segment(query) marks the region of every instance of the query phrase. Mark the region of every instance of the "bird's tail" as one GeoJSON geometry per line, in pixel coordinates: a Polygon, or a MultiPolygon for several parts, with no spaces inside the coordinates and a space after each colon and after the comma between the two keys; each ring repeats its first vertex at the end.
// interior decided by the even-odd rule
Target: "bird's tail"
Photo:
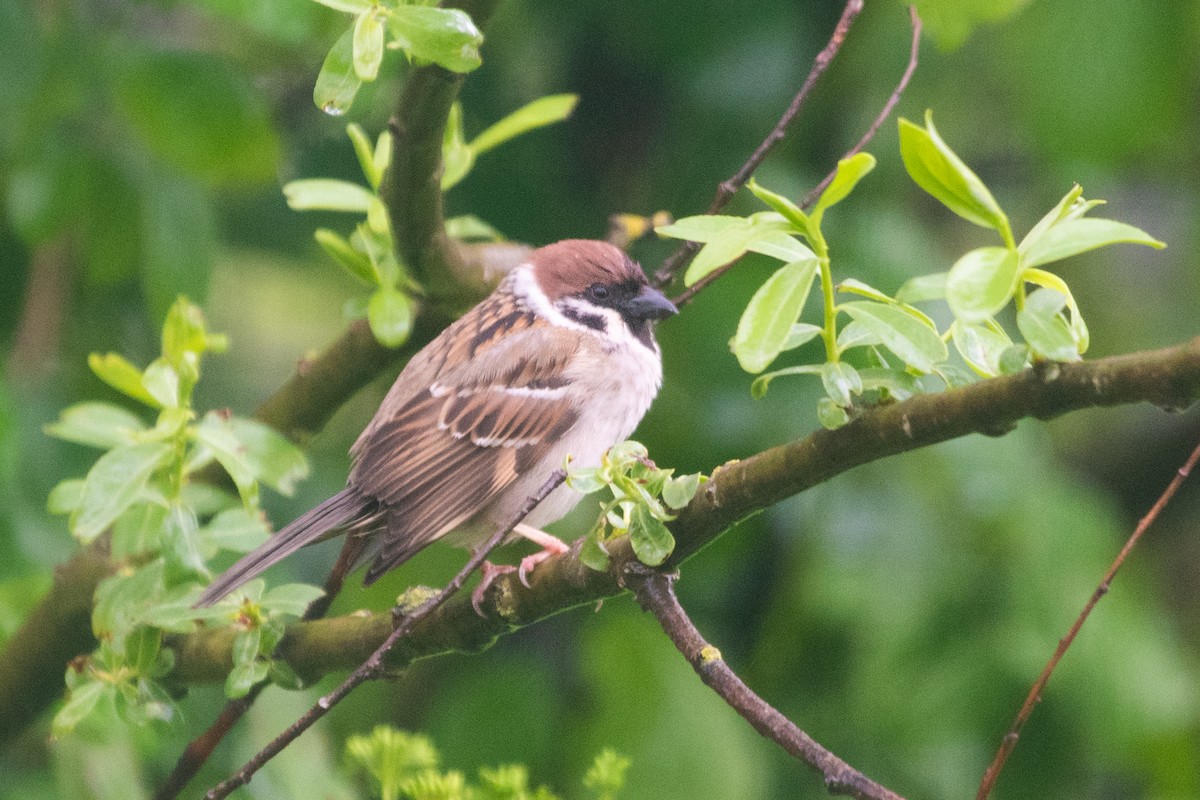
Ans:
{"type": "Polygon", "coordinates": [[[271,566],[305,546],[327,538],[331,531],[364,518],[367,514],[370,502],[352,489],[346,489],[307,512],[273,535],[263,544],[244,556],[209,585],[197,600],[195,607],[210,606],[271,566]]]}

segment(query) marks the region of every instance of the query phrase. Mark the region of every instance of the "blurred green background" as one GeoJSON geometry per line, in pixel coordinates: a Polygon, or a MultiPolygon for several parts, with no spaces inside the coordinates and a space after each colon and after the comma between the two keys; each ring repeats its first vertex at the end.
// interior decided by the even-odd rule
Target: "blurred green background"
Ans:
{"type": "MultiPolygon", "coordinates": [[[[344,326],[343,306],[359,289],[318,251],[310,232],[321,224],[347,231],[349,218],[289,212],[279,186],[295,177],[360,177],[343,125],[311,105],[312,80],[346,17],[307,0],[0,1],[0,525],[0,643],[11,634],[74,547],[63,521],[44,512],[45,493],[61,478],[83,474],[94,452],[47,438],[40,428],[78,399],[117,399],[85,367],[89,351],[119,350],[141,365],[155,356],[160,319],[177,292],[197,299],[234,347],[211,361],[197,395],[201,406],[249,411],[344,326]]],[[[1126,535],[1200,437],[1200,417],[1144,407],[1078,413],[1050,424],[1028,421],[1004,439],[969,438],[858,469],[744,523],[686,564],[678,591],[702,630],[754,689],[854,765],[910,798],[969,797],[1030,684],[1126,535]]],[[[1200,136],[1200,5],[1189,1],[1057,0],[941,2],[922,4],[930,25],[919,70],[897,111],[914,120],[933,107],[941,133],[990,185],[1020,235],[1076,182],[1121,218],[1170,243],[1167,251],[1118,246],[1076,258],[1063,267],[1093,331],[1093,356],[1164,346],[1200,333],[1200,136]]],[[[541,94],[575,91],[583,98],[572,119],[490,152],[448,197],[450,213],[477,213],[513,239],[539,244],[567,237],[601,237],[612,212],[696,214],[776,121],[838,17],[841,3],[508,0],[488,27],[483,68],[469,76],[462,96],[468,136],[541,94]]],[[[821,782],[756,734],[701,685],[650,619],[626,596],[519,632],[483,654],[420,663],[397,681],[366,686],[255,780],[242,797],[352,797],[336,773],[342,739],[382,721],[431,734],[452,768],[524,761],[535,777],[572,797],[592,756],[607,744],[633,758],[625,799],[825,797],[821,782]]],[[[1200,490],[1185,489],[1129,564],[1055,677],[1000,782],[997,798],[1197,798],[1200,785],[1200,490]]],[[[748,298],[773,267],[752,257],[661,330],[666,376],[661,396],[637,434],[660,464],[701,471],[813,430],[815,385],[782,379],[758,402],[725,345],[748,298]]],[[[941,270],[988,235],[945,211],[904,177],[892,120],[869,146],[880,166],[827,221],[836,277],[852,276],[892,292],[909,276],[941,270]]],[[[802,196],[859,137],[893,88],[908,58],[909,24],[900,2],[871,1],[804,114],[758,175],[765,185],[802,196]]],[[[48,744],[46,720],[0,755],[0,797],[144,798],[222,703],[217,687],[193,691],[174,726],[48,744]]],[[[340,488],[348,469],[346,451],[391,382],[386,375],[344,408],[310,446],[315,473],[292,498],[268,499],[277,525],[340,488]]],[[[206,785],[219,779],[297,714],[312,696],[271,689],[203,774],[206,785]]],[[[462,561],[462,551],[435,547],[367,592],[353,585],[334,609],[384,608],[407,583],[444,581],[462,561]]],[[[404,69],[394,53],[348,117],[375,133],[383,128],[404,69]]],[[[316,548],[276,572],[318,582],[336,550],[316,548]]],[[[671,243],[645,242],[633,252],[653,270],[671,243]]],[[[556,529],[569,538],[585,530],[591,510],[579,511],[556,529]]],[[[731,208],[742,214],[756,205],[740,195],[731,208]]]]}

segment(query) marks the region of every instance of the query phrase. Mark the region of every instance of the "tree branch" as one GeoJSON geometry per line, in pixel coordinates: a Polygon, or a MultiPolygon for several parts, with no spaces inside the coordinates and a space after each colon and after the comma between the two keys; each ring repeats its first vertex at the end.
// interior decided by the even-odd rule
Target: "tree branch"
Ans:
{"type": "MultiPolygon", "coordinates": [[[[1167,409],[1184,409],[1200,398],[1200,337],[1170,348],[1069,364],[1043,364],[1036,368],[936,394],[919,395],[901,403],[867,409],[840,430],[824,430],[717,468],[704,488],[670,526],[677,545],[665,568],[675,567],[743,518],[862,464],[969,434],[1003,435],[1025,417],[1047,420],[1075,410],[1147,401],[1167,409]]],[[[487,647],[498,636],[556,613],[622,592],[618,574],[594,572],[578,562],[578,541],[567,555],[546,560],[531,576],[532,589],[507,576],[498,579],[484,602],[484,618],[477,616],[466,599],[455,598],[419,623],[388,659],[388,668],[400,668],[418,658],[453,652],[473,652],[487,647]]],[[[301,676],[311,681],[330,671],[354,668],[392,629],[388,614],[358,615],[291,625],[277,653],[301,676]]],[[[171,679],[181,685],[222,682],[231,666],[232,630],[213,628],[171,640],[177,663],[171,679]]],[[[619,539],[610,546],[615,565],[629,558],[627,540],[619,539]]]]}
{"type": "MultiPolygon", "coordinates": [[[[828,42],[814,59],[813,64],[800,89],[774,127],[743,164],[734,174],[720,184],[705,213],[710,215],[719,212],[749,179],[776,144],[783,139],[787,129],[804,105],[817,81],[823,74],[839,51],[854,22],[863,8],[863,0],[847,0],[841,16],[828,42]]],[[[699,243],[688,241],[683,244],[666,259],[654,276],[655,284],[661,288],[670,284],[678,272],[686,265],[699,249],[699,243]]]]}
{"type": "Polygon", "coordinates": [[[390,650],[409,633],[417,622],[435,610],[459,590],[470,576],[510,532],[540,503],[566,479],[566,472],[560,469],[553,472],[538,490],[529,496],[507,523],[497,528],[490,538],[475,550],[467,563],[444,588],[412,610],[404,612],[399,624],[358,668],[335,690],[324,696],[293,724],[246,763],[238,772],[209,791],[206,796],[207,800],[220,800],[235,789],[248,783],[253,774],[329,711],[352,691],[367,680],[381,678],[385,673],[384,660],[390,650]]]}
{"type": "MultiPolygon", "coordinates": [[[[458,96],[466,75],[449,71],[434,64],[415,69],[406,82],[395,113],[388,124],[393,135],[392,158],[380,190],[389,214],[398,256],[432,297],[451,300],[477,299],[487,293],[489,287],[480,261],[451,240],[445,231],[443,195],[441,187],[443,137],[450,110],[458,96]]],[[[499,0],[461,0],[446,4],[456,6],[467,12],[479,28],[484,28],[499,0]]]]}
{"type": "Polygon", "coordinates": [[[664,573],[635,563],[626,568],[626,585],[632,590],[643,609],[652,612],[665,632],[705,684],[711,688],[760,733],[821,774],[830,793],[866,800],[904,800],[899,795],[871,780],[821,745],[749,688],[732,670],[724,660],[719,650],[708,643],[696,628],[678,601],[673,585],[677,575],[664,573]]]}

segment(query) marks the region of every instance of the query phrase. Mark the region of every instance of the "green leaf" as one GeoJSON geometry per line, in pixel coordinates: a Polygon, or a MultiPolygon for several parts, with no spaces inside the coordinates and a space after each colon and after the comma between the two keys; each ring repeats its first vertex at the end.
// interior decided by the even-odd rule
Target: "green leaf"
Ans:
{"type": "Polygon", "coordinates": [[[232,417],[226,422],[241,446],[244,456],[251,465],[257,479],[284,495],[291,496],[298,482],[309,476],[309,466],[303,451],[271,427],[258,421],[241,417],[232,417]]]}
{"type": "Polygon", "coordinates": [[[863,282],[853,278],[848,278],[837,284],[835,288],[837,292],[860,295],[881,303],[890,303],[894,300],[883,292],[863,282]]]}
{"type": "Polygon", "coordinates": [[[117,447],[102,455],[93,466],[86,477],[79,507],[71,518],[72,533],[83,542],[90,542],[110,525],[137,499],[153,473],[166,464],[173,452],[171,445],[161,442],[145,442],[117,447]]]}
{"type": "Polygon", "coordinates": [[[1038,269],[1026,269],[1021,279],[1055,291],[1065,296],[1066,305],[1072,310],[1069,325],[1078,346],[1078,352],[1082,355],[1089,347],[1089,331],[1075,300],[1066,282],[1054,274],[1038,269]]]}
{"type": "Polygon", "coordinates": [[[920,391],[915,377],[907,372],[895,369],[873,367],[858,370],[864,392],[872,390],[887,390],[889,396],[897,400],[905,400],[920,391]]]}
{"type": "Polygon", "coordinates": [[[133,442],[138,432],[146,429],[145,423],[133,413],[114,405],[98,402],[85,402],[68,407],[61,412],[59,420],[44,427],[45,433],[64,440],[104,449],[108,449],[133,442]]]}
{"type": "Polygon", "coordinates": [[[112,685],[93,679],[76,684],[70,691],[66,702],[53,719],[51,731],[54,737],[61,738],[72,732],[78,724],[91,714],[103,696],[113,689],[112,685]]]}
{"type": "Polygon", "coordinates": [[[997,230],[1008,244],[1012,244],[1012,235],[1007,218],[985,185],[939,136],[932,122],[932,111],[926,111],[926,127],[922,128],[903,118],[899,120],[900,144],[901,154],[906,168],[914,182],[956,214],[975,224],[997,230]]]}
{"type": "Polygon", "coordinates": [[[157,408],[162,407],[145,388],[142,383],[142,372],[116,352],[105,354],[91,353],[88,358],[88,364],[93,373],[112,388],[147,405],[157,408]]]}
{"type": "Polygon", "coordinates": [[[700,486],[702,476],[698,473],[669,478],[663,486],[661,494],[664,503],[672,509],[677,510],[684,508],[689,504],[700,486]]]}
{"type": "Polygon", "coordinates": [[[209,450],[230,476],[244,498],[253,498],[256,494],[256,482],[260,480],[284,494],[290,494],[297,481],[308,475],[307,462],[299,450],[274,430],[258,422],[241,418],[229,418],[211,411],[194,429],[197,441],[209,450]]]}
{"type": "Polygon", "coordinates": [[[271,106],[243,71],[234,68],[230,60],[196,50],[176,48],[159,51],[132,47],[123,49],[124,61],[117,80],[110,81],[115,106],[154,155],[187,175],[213,185],[274,181],[280,146],[268,110],[271,106]]]}
{"type": "Polygon", "coordinates": [[[821,397],[817,403],[817,417],[821,425],[827,429],[834,430],[841,427],[849,422],[848,412],[829,397],[821,397]]]}
{"type": "Polygon", "coordinates": [[[1013,343],[1002,330],[984,325],[956,321],[952,326],[952,339],[957,350],[972,370],[985,377],[992,377],[1003,373],[999,364],[1004,353],[1013,343]]]}
{"type": "Polygon", "coordinates": [[[447,219],[445,225],[447,235],[451,238],[462,241],[485,241],[500,242],[505,240],[504,236],[495,228],[483,220],[473,215],[463,215],[447,219]]]}
{"type": "Polygon", "coordinates": [[[578,103],[579,96],[574,94],[559,94],[542,97],[529,103],[487,128],[471,141],[469,146],[474,152],[476,156],[526,132],[562,121],[569,117],[578,103]]]}
{"type": "Polygon", "coordinates": [[[1000,373],[1006,375],[1019,372],[1029,367],[1030,357],[1030,348],[1024,344],[1014,344],[1003,351],[999,360],[1000,373]]]}
{"type": "Polygon", "coordinates": [[[948,272],[940,272],[912,278],[902,285],[896,294],[895,298],[898,302],[909,304],[931,300],[945,300],[948,272]]]}
{"type": "Polygon", "coordinates": [[[603,527],[598,527],[593,533],[588,535],[580,549],[579,560],[592,571],[603,572],[608,570],[610,563],[610,557],[600,541],[600,537],[603,532],[603,527]]]}
{"type": "Polygon", "coordinates": [[[1167,245],[1155,239],[1137,227],[1113,220],[1093,218],[1064,219],[1051,226],[1040,236],[1034,240],[1023,254],[1025,267],[1033,267],[1060,260],[1095,249],[1117,243],[1127,243],[1140,244],[1160,249],[1167,245]]]}
{"type": "Polygon", "coordinates": [[[168,572],[167,583],[173,584],[196,577],[211,578],[201,550],[198,520],[192,510],[176,502],[168,510],[164,530],[164,556],[168,572]]]}
{"type": "Polygon", "coordinates": [[[658,236],[688,240],[705,243],[713,241],[729,229],[744,224],[745,218],[734,216],[712,214],[714,215],[697,215],[676,220],[670,224],[656,227],[655,231],[658,236]]]}
{"type": "Polygon", "coordinates": [[[799,347],[819,336],[823,333],[824,329],[820,326],[815,325],[808,323],[793,323],[781,350],[785,351],[799,347]]]}
{"type": "Polygon", "coordinates": [[[331,258],[348,272],[353,277],[369,285],[379,285],[379,277],[369,257],[355,249],[341,236],[332,230],[321,228],[314,231],[314,239],[331,258]]]}
{"type": "Polygon", "coordinates": [[[587,495],[597,492],[604,488],[606,484],[601,476],[599,468],[590,468],[578,469],[568,468],[566,483],[573,489],[581,494],[587,495]]]}
{"type": "Polygon", "coordinates": [[[261,512],[252,512],[240,507],[225,510],[216,515],[199,532],[201,543],[206,555],[210,556],[221,550],[228,550],[241,553],[249,552],[269,538],[270,532],[261,512]]]}
{"type": "Polygon", "coordinates": [[[812,231],[818,227],[802,209],[785,196],[767,189],[759,184],[752,177],[747,184],[747,188],[760,200],[793,224],[799,232],[807,236],[811,235],[812,231]]]}
{"type": "Polygon", "coordinates": [[[181,405],[180,389],[181,385],[180,376],[174,367],[162,357],[149,364],[143,374],[142,383],[147,393],[151,395],[159,407],[170,409],[177,408],[181,405]]]}
{"type": "Polygon", "coordinates": [[[362,127],[356,123],[351,123],[346,126],[346,133],[350,139],[361,169],[370,186],[377,190],[381,181],[383,170],[377,169],[374,148],[362,127]]]}
{"type": "Polygon", "coordinates": [[[785,368],[760,375],[751,383],[751,394],[756,399],[761,399],[767,392],[770,382],[776,378],[781,376],[799,374],[811,374],[820,376],[823,368],[819,365],[803,365],[785,368]]]}
{"type": "Polygon", "coordinates": [[[1039,289],[1029,295],[1024,308],[1017,315],[1018,328],[1035,357],[1056,361],[1079,361],[1079,348],[1071,329],[1060,312],[1066,304],[1066,298],[1055,290],[1039,289]]]}
{"type": "Polygon", "coordinates": [[[139,674],[146,675],[152,672],[156,664],[161,646],[161,632],[157,629],[141,625],[126,637],[124,644],[125,658],[127,665],[133,669],[139,674]]]}
{"type": "Polygon", "coordinates": [[[461,10],[411,5],[401,5],[392,9],[389,16],[389,29],[395,41],[388,46],[403,48],[413,57],[433,62],[453,72],[464,73],[476,69],[481,63],[479,48],[483,41],[483,36],[469,16],[461,10]]]}
{"type": "Polygon", "coordinates": [[[741,318],[736,332],[731,342],[731,348],[743,369],[753,374],[761,372],[782,352],[792,329],[806,301],[815,275],[818,261],[814,258],[788,264],[778,269],[759,289],[751,299],[741,318]]]}
{"type": "Polygon", "coordinates": [[[375,0],[315,0],[319,3],[333,9],[358,15],[375,7],[375,0]]]}
{"type": "Polygon", "coordinates": [[[641,504],[636,504],[633,511],[632,522],[629,532],[631,545],[639,561],[649,566],[660,566],[673,551],[675,543],[674,538],[663,522],[654,516],[647,507],[641,504]]]}
{"type": "Polygon", "coordinates": [[[291,583],[272,588],[265,594],[260,603],[262,607],[276,613],[298,617],[302,616],[307,608],[311,603],[325,594],[323,590],[317,587],[299,583],[291,583]]]}
{"type": "Polygon", "coordinates": [[[840,305],[839,308],[878,337],[884,345],[907,364],[924,373],[932,372],[934,366],[946,360],[948,354],[946,346],[935,329],[917,317],[896,306],[868,301],[857,301],[840,305]]]}
{"type": "Polygon", "coordinates": [[[411,303],[407,296],[400,292],[389,288],[379,288],[370,298],[367,309],[368,320],[372,331],[379,342],[385,346],[393,348],[398,347],[406,341],[411,332],[413,321],[411,303]]]}
{"type": "Polygon", "coordinates": [[[350,108],[356,95],[362,84],[355,70],[353,55],[353,37],[354,27],[344,32],[330,49],[324,61],[315,83],[313,97],[315,105],[324,112],[333,116],[340,116],[350,108]]]}
{"type": "Polygon", "coordinates": [[[376,179],[373,185],[377,188],[390,165],[393,151],[393,134],[385,129],[378,137],[376,141],[373,158],[373,169],[376,179]]]}
{"type": "Polygon", "coordinates": [[[268,661],[261,659],[236,664],[228,676],[224,687],[224,691],[227,698],[234,699],[245,696],[253,686],[267,678],[270,666],[268,661]]]}
{"type": "Polygon", "coordinates": [[[782,232],[768,232],[751,242],[746,249],[750,251],[769,256],[785,262],[799,261],[808,258],[817,258],[812,250],[794,237],[782,232]]]}
{"type": "Polygon", "coordinates": [[[378,197],[363,186],[349,182],[335,179],[301,179],[284,184],[283,191],[289,207],[295,210],[323,210],[366,213],[378,197]]]}
{"type": "Polygon", "coordinates": [[[456,102],[451,106],[444,131],[442,149],[443,172],[440,185],[442,190],[446,191],[461,181],[472,169],[475,158],[475,151],[466,144],[462,124],[462,113],[461,104],[456,102]]]}
{"type": "Polygon", "coordinates": [[[795,226],[775,212],[761,212],[741,219],[710,240],[700,251],[687,268],[685,275],[685,285],[691,286],[715,270],[742,257],[758,240],[775,233],[790,233],[795,231],[795,226]]]}
{"type": "Polygon", "coordinates": [[[377,77],[383,56],[385,27],[376,9],[373,8],[358,15],[353,26],[352,41],[352,60],[356,76],[363,81],[373,81],[377,77]]]}
{"type": "Polygon", "coordinates": [[[956,317],[968,323],[981,323],[994,316],[1007,305],[1016,290],[1019,277],[1019,258],[1015,251],[1000,247],[985,247],[969,251],[954,264],[947,276],[946,299],[956,317]]]}
{"type": "Polygon", "coordinates": [[[848,324],[842,327],[838,334],[836,343],[838,352],[842,353],[855,347],[882,345],[882,339],[870,328],[852,319],[848,324]]]}
{"type": "Polygon", "coordinates": [[[1048,212],[1031,229],[1022,240],[1018,248],[1022,255],[1026,255],[1029,247],[1036,243],[1049,228],[1064,219],[1080,216],[1100,201],[1086,201],[1082,199],[1082,187],[1078,184],[1074,184],[1071,190],[1048,212]]]}
{"type": "Polygon", "coordinates": [[[157,551],[161,546],[162,535],[165,528],[167,509],[159,502],[139,502],[132,505],[115,520],[112,527],[112,556],[118,559],[157,551]]]}
{"type": "Polygon", "coordinates": [[[827,362],[822,367],[821,372],[822,382],[827,395],[840,407],[847,407],[852,405],[854,396],[862,393],[863,385],[857,370],[852,366],[843,362],[827,362]]]}
{"type": "Polygon", "coordinates": [[[51,490],[47,498],[47,511],[52,514],[60,515],[73,513],[77,510],[82,501],[85,483],[84,479],[68,479],[60,482],[51,490]]]}
{"type": "Polygon", "coordinates": [[[179,297],[172,305],[164,321],[161,340],[163,355],[172,365],[179,366],[189,359],[188,353],[198,357],[210,348],[211,337],[207,333],[203,314],[200,309],[183,297],[179,297]]]}
{"type": "Polygon", "coordinates": [[[854,189],[858,182],[876,166],[876,160],[871,154],[861,152],[839,161],[834,178],[815,203],[810,216],[814,225],[819,227],[824,211],[841,201],[854,189]]]}

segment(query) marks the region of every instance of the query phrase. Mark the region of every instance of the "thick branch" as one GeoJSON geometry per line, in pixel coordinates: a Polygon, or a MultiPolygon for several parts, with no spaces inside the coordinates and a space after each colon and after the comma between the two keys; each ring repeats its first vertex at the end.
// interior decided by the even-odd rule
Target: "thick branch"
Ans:
{"type": "Polygon", "coordinates": [[[67,664],[78,655],[94,648],[97,644],[91,633],[91,614],[94,590],[99,582],[115,571],[116,565],[109,559],[108,538],[101,538],[55,569],[54,581],[48,593],[34,609],[0,654],[0,746],[15,737],[54,699],[63,695],[63,675],[67,664]]]}
{"type": "MultiPolygon", "coordinates": [[[[433,65],[416,68],[407,80],[395,113],[389,123],[393,136],[392,160],[381,188],[389,213],[398,256],[433,297],[456,299],[481,297],[489,290],[480,263],[470,258],[446,235],[441,185],[443,136],[450,109],[458,97],[465,76],[433,65]]],[[[479,28],[483,28],[497,5],[497,0],[464,0],[447,4],[465,9],[479,28]]]]}
{"type": "Polygon", "coordinates": [[[653,613],[665,632],[705,684],[711,688],[760,733],[821,774],[830,793],[866,800],[904,800],[899,795],[873,781],[822,746],[785,716],[755,693],[738,677],[724,660],[719,650],[708,643],[696,628],[678,601],[672,586],[676,576],[634,564],[626,573],[626,583],[644,609],[653,613]]]}
{"type": "MultiPolygon", "coordinates": [[[[1024,418],[1050,419],[1074,410],[1147,401],[1164,408],[1184,409],[1200,398],[1200,342],[1199,338],[1174,347],[1074,364],[1048,364],[1020,373],[868,410],[837,431],[820,430],[807,437],[716,468],[705,488],[670,526],[678,544],[667,568],[685,560],[741,519],[861,464],[973,433],[1002,436],[1024,418]]],[[[567,555],[546,561],[533,572],[530,590],[506,576],[498,579],[484,603],[485,617],[479,618],[465,599],[452,600],[420,623],[392,654],[389,666],[400,667],[414,659],[453,651],[472,652],[488,646],[496,636],[575,606],[617,594],[622,590],[615,575],[590,571],[577,560],[577,546],[567,555]]],[[[329,671],[354,668],[392,631],[389,614],[378,614],[293,624],[278,651],[300,675],[313,679],[329,671]]],[[[177,664],[173,679],[182,684],[222,682],[231,664],[232,630],[205,630],[173,641],[177,664]]],[[[614,543],[614,565],[627,558],[627,543],[614,543]]]]}

